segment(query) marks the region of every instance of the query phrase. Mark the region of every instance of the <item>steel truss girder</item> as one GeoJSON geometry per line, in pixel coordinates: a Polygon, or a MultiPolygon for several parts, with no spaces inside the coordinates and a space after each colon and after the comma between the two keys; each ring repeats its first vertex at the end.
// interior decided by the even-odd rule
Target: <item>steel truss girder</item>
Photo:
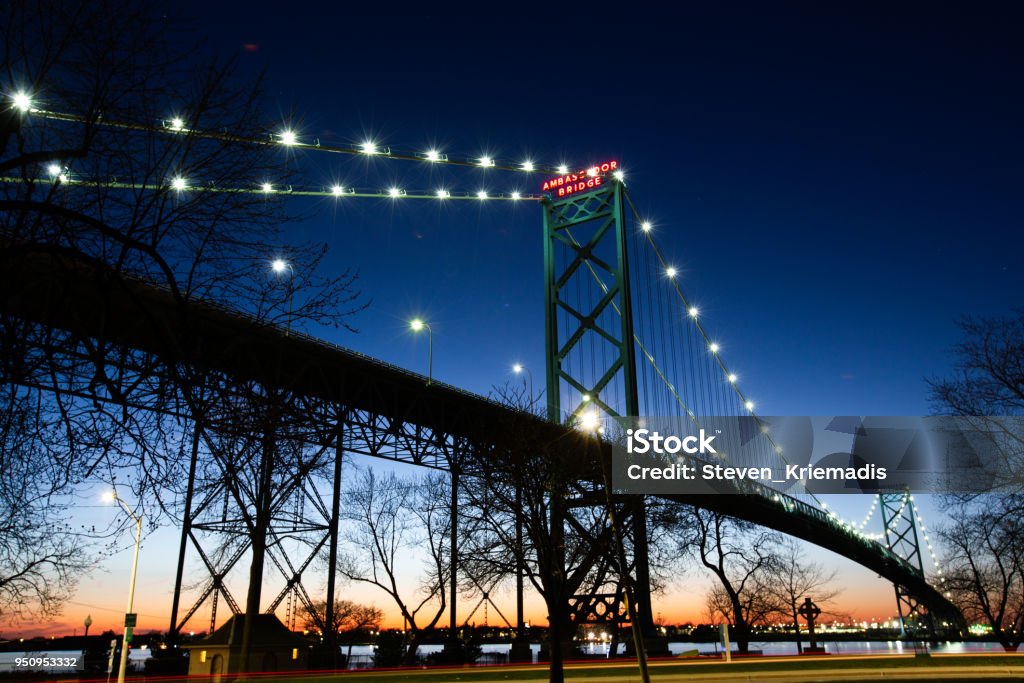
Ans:
{"type": "MultiPolygon", "coordinates": [[[[98,409],[143,408],[181,419],[196,418],[195,406],[187,406],[179,395],[166,398],[180,372],[194,372],[208,382],[224,381],[229,388],[254,378],[272,386],[281,383],[298,394],[314,397],[324,406],[356,408],[399,424],[430,425],[430,436],[403,428],[373,427],[385,442],[398,443],[395,434],[404,433],[423,448],[412,456],[374,441],[371,455],[445,466],[441,443],[459,451],[489,452],[484,428],[510,418],[508,409],[439,382],[425,388],[423,377],[296,333],[289,334],[236,311],[198,301],[181,301],[151,284],[69,257],[55,258],[44,248],[10,264],[0,275],[0,324],[13,326],[13,333],[3,335],[17,348],[4,347],[0,356],[0,379],[5,382],[44,389],[92,403],[98,409]],[[54,374],[53,358],[63,354],[69,365],[54,374]],[[408,409],[415,402],[418,412],[408,409]]],[[[896,581],[918,581],[906,562],[881,549],[867,551],[837,535],[837,529],[818,519],[820,510],[767,510],[761,501],[752,501],[749,509],[764,512],[757,520],[823,545],[854,550],[861,563],[896,581]]],[[[530,422],[530,427],[554,441],[563,437],[565,430],[530,422]]],[[[930,595],[931,604],[941,604],[941,597],[921,581],[921,595],[930,595]]],[[[567,208],[563,218],[584,218],[586,210],[567,208]]],[[[321,429],[310,429],[312,441],[326,441],[321,429]]],[[[230,429],[230,424],[214,421],[212,429],[230,429]]]]}

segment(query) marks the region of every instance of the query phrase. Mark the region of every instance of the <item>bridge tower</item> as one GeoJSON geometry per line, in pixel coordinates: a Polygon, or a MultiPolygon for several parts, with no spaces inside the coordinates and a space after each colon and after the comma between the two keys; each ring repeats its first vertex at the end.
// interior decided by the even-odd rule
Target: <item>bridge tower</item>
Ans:
{"type": "MultiPolygon", "coordinates": [[[[546,389],[548,418],[554,422],[585,425],[595,429],[612,418],[640,415],[639,406],[623,185],[610,176],[596,176],[596,186],[579,193],[548,197],[544,202],[545,312],[546,335],[546,389]]],[[[648,565],[648,544],[645,505],[642,500],[627,507],[633,538],[634,594],[637,620],[644,635],[648,637],[648,651],[655,636],[648,565]]],[[[591,602],[603,596],[577,596],[575,610],[579,613],[589,612],[591,602]]],[[[622,604],[608,608],[610,613],[623,614],[622,604]]]]}
{"type": "MultiPolygon", "coordinates": [[[[879,502],[884,529],[886,546],[899,557],[909,563],[924,576],[924,571],[913,497],[908,491],[879,493],[879,502]]],[[[910,593],[901,585],[895,583],[895,589],[901,626],[901,637],[910,640],[923,640],[934,641],[936,637],[936,630],[933,616],[920,600],[910,593]]]]}

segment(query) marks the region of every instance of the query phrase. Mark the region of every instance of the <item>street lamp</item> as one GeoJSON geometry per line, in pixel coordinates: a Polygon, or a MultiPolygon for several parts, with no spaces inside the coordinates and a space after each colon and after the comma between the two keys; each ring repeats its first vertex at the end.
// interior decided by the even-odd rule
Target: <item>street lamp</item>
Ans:
{"type": "Polygon", "coordinates": [[[428,374],[427,385],[430,385],[432,381],[432,330],[429,324],[418,318],[414,318],[410,323],[410,327],[413,332],[418,332],[424,329],[426,329],[428,333],[428,374]]]}
{"type": "Polygon", "coordinates": [[[136,532],[135,546],[132,566],[124,631],[117,683],[124,683],[128,653],[128,646],[131,641],[136,616],[133,612],[133,607],[139,551],[141,542],[142,524],[142,516],[137,516],[125,502],[117,496],[117,492],[112,490],[104,494],[104,501],[109,502],[117,502],[135,522],[136,532]]]}
{"type": "Polygon", "coordinates": [[[294,269],[291,263],[281,258],[278,258],[272,261],[271,266],[272,271],[278,275],[283,275],[287,270],[290,275],[288,287],[289,293],[289,303],[286,327],[286,336],[290,335],[290,330],[292,319],[292,309],[294,290],[294,269]]]}
{"type": "Polygon", "coordinates": [[[529,368],[519,363],[515,363],[512,368],[514,373],[518,375],[524,372],[527,374],[529,381],[529,388],[530,410],[532,413],[534,400],[534,393],[532,373],[529,368]]]}

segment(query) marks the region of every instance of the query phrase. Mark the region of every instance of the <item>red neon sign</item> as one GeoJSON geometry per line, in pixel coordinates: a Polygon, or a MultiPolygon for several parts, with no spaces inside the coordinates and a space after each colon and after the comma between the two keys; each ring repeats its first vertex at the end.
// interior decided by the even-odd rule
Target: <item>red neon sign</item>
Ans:
{"type": "Polygon", "coordinates": [[[541,191],[550,192],[559,197],[596,188],[603,185],[604,176],[618,170],[618,161],[612,160],[595,165],[572,173],[568,173],[559,177],[544,181],[541,191]]]}

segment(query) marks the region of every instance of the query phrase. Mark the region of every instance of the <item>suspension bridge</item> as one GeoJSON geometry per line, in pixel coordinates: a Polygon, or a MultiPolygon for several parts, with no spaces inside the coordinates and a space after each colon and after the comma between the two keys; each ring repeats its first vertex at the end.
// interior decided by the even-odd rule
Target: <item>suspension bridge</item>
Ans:
{"type": "MultiPolygon", "coordinates": [[[[304,582],[317,555],[326,553],[331,567],[338,557],[341,465],[346,454],[360,454],[442,470],[452,474],[452,568],[457,573],[458,482],[526,433],[583,473],[577,492],[582,506],[601,488],[601,469],[587,443],[609,452],[600,435],[613,419],[641,415],[675,415],[699,424],[706,415],[745,415],[757,421],[757,412],[684,289],[678,270],[662,255],[655,226],[636,210],[617,159],[574,167],[452,156],[437,150],[397,150],[370,141],[346,147],[305,140],[289,129],[257,137],[203,130],[179,116],[151,124],[47,111],[20,92],[8,103],[27,137],[50,126],[93,126],[129,135],[156,136],[163,144],[200,143],[294,149],[508,173],[540,178],[537,192],[479,190],[384,188],[286,184],[254,179],[251,184],[228,186],[178,173],[129,180],[80,171],[66,159],[38,157],[20,174],[0,178],[10,193],[41,193],[45,202],[62,207],[75,192],[151,193],[172,199],[206,192],[279,199],[321,197],[342,201],[367,197],[395,200],[535,202],[544,234],[546,374],[544,418],[337,346],[222,303],[188,296],[75,250],[3,236],[0,309],[7,328],[19,330],[18,342],[4,352],[3,381],[93,405],[146,408],[155,404],[179,421],[188,466],[170,631],[178,634],[211,601],[213,629],[220,599],[234,615],[254,606],[273,613],[287,600],[312,605],[304,582]],[[265,473],[268,444],[244,441],[249,424],[234,409],[254,388],[301,451],[273,487],[247,480],[248,502],[229,495],[232,478],[245,477],[240,461],[250,458],[265,473]],[[183,604],[186,556],[198,557],[208,578],[191,604],[183,604]],[[224,553],[211,553],[215,539],[231,533],[243,502],[255,509],[246,532],[224,553]],[[246,601],[239,601],[228,585],[246,554],[253,558],[246,601]],[[284,587],[269,601],[260,592],[266,558],[278,569],[284,587]],[[309,547],[291,555],[281,540],[303,534],[309,547]],[[156,400],[185,378],[189,389],[172,401],[156,400]],[[288,395],[285,408],[271,408],[270,395],[288,395]],[[53,357],[61,358],[61,373],[51,372],[53,357]]],[[[906,637],[925,640],[962,623],[956,608],[943,596],[941,570],[928,577],[923,559],[931,547],[909,492],[880,492],[862,523],[842,520],[813,494],[737,481],[734,495],[674,496],[676,500],[751,521],[831,550],[891,580],[906,637]],[[877,509],[881,532],[867,531],[877,509]]],[[[647,566],[647,537],[644,505],[630,504],[637,618],[643,632],[655,632],[647,566]]],[[[572,616],[578,620],[621,618],[615,605],[602,616],[592,609],[598,594],[572,596],[572,616]]],[[[758,436],[759,464],[775,468],[786,463],[782,450],[765,431],[758,436]]],[[[334,572],[327,573],[327,624],[336,593],[334,572]]],[[[451,633],[457,632],[455,580],[449,599],[451,633]]],[[[6,202],[8,210],[29,209],[28,196],[6,202]]],[[[521,633],[523,577],[518,573],[518,626],[521,633]]]]}

